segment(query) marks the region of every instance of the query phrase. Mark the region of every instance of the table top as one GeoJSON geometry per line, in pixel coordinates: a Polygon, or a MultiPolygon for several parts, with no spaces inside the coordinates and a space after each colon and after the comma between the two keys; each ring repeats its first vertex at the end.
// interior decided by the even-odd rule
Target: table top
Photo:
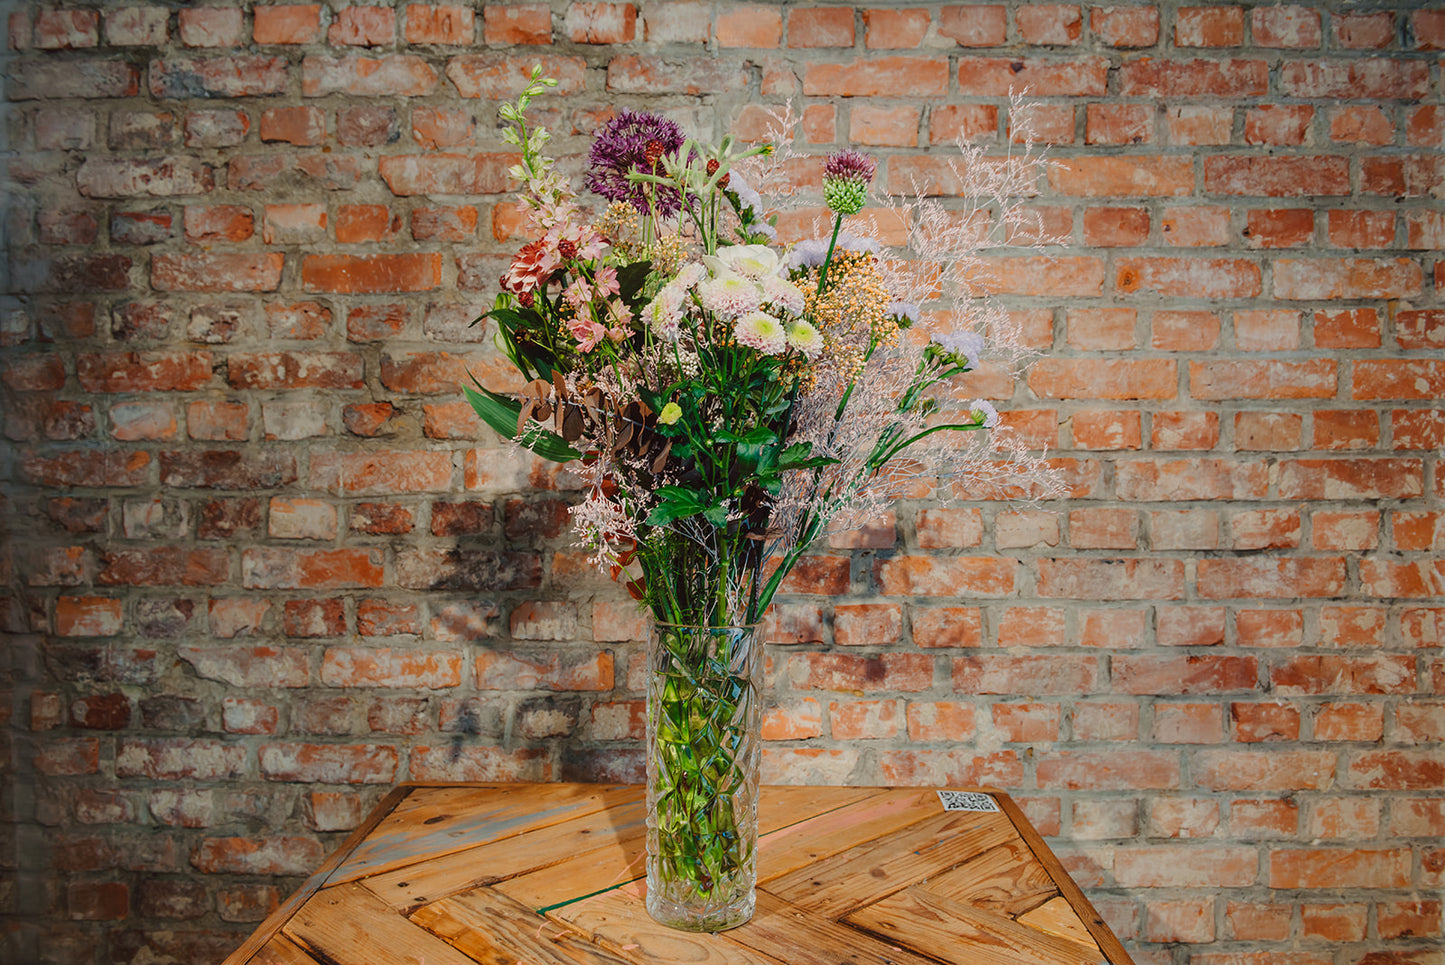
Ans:
{"type": "Polygon", "coordinates": [[[1103,965],[1132,965],[1131,959],[1011,799],[997,790],[947,791],[914,788],[766,787],[761,791],[757,910],[751,922],[718,935],[679,932],[654,923],[645,910],[645,790],[635,786],[577,784],[399,785],[340,849],[225,962],[229,965],[656,965],[682,962],[757,965],[938,965],[1103,965]]]}

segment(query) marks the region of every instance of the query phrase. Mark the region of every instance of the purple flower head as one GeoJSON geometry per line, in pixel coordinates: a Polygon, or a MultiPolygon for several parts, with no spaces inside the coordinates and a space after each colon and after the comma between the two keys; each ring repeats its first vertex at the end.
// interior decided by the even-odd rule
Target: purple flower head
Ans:
{"type": "Polygon", "coordinates": [[[831,154],[826,158],[824,168],[824,181],[839,180],[856,182],[867,185],[872,179],[876,169],[876,162],[870,155],[850,149],[846,149],[831,154]]]}
{"type": "Polygon", "coordinates": [[[628,172],[658,174],[657,163],[661,157],[675,155],[686,139],[677,124],[657,114],[623,109],[598,131],[588,154],[589,168],[585,179],[588,189],[610,200],[630,203],[641,214],[649,214],[649,195],[654,193],[657,212],[667,217],[677,212],[681,203],[677,191],[660,185],[648,185],[628,180],[628,172]]]}

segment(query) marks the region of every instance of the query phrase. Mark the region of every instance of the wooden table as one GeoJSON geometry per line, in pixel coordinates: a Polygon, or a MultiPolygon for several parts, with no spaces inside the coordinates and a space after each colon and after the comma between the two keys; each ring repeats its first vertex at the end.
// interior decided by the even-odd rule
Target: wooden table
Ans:
{"type": "Polygon", "coordinates": [[[678,963],[740,963],[744,965],[937,965],[1040,965],[1131,964],[1131,959],[1013,802],[1000,791],[950,793],[950,810],[937,790],[821,787],[768,787],[761,792],[758,909],[749,924],[715,935],[678,932],[653,923],[644,909],[645,795],[641,787],[574,784],[471,785],[402,785],[391,792],[346,843],[233,954],[226,965],[667,965],[678,963]]]}

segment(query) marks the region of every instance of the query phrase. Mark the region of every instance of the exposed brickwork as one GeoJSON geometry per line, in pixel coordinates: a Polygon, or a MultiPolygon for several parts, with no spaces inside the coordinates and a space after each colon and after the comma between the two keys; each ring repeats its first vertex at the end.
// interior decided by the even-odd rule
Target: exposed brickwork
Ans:
{"type": "Polygon", "coordinates": [[[617,105],[679,113],[702,133],[759,134],[765,106],[796,100],[806,152],[856,143],[880,154],[883,185],[957,191],[944,159],[955,136],[1000,152],[1013,134],[1009,89],[1031,89],[1037,127],[1058,163],[1039,184],[1038,213],[1063,242],[1046,254],[996,258],[990,280],[1043,358],[1025,377],[978,376],[1015,428],[1059,457],[1071,498],[1030,507],[964,491],[949,505],[909,500],[868,531],[822,544],[790,578],[769,623],[772,647],[765,778],[816,783],[996,783],[1015,793],[1143,965],[1439,963],[1445,874],[1445,361],[1443,12],[1433,3],[1150,4],[696,2],[99,3],[13,3],[7,25],[9,290],[0,304],[5,550],[0,566],[4,823],[0,827],[0,960],[69,963],[220,960],[398,780],[640,779],[642,621],[618,587],[593,571],[565,533],[574,477],[504,448],[457,396],[468,375],[513,385],[478,316],[522,228],[504,193],[511,156],[497,137],[496,107],[541,62],[564,95],[535,103],[572,172],[592,130],[617,105]]]}

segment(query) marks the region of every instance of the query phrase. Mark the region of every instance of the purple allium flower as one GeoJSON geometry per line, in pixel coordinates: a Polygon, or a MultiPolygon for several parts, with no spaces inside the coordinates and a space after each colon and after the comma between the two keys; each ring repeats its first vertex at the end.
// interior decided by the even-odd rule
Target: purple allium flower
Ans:
{"type": "Polygon", "coordinates": [[[872,157],[857,151],[847,149],[829,155],[824,164],[823,187],[824,200],[829,208],[840,215],[855,215],[864,207],[867,197],[867,187],[875,172],[876,163],[872,157]]]}
{"type": "Polygon", "coordinates": [[[649,214],[649,195],[653,193],[658,213],[664,216],[675,214],[681,206],[679,192],[664,186],[643,184],[627,180],[629,171],[650,174],[659,173],[655,166],[660,157],[676,154],[686,138],[676,123],[656,114],[624,109],[599,130],[589,151],[589,168],[585,180],[589,189],[609,200],[629,202],[640,214],[649,214]]]}
{"type": "Polygon", "coordinates": [[[824,180],[844,180],[858,182],[865,184],[871,181],[876,169],[876,162],[870,155],[851,149],[847,149],[830,154],[826,159],[824,167],[824,180]]]}

